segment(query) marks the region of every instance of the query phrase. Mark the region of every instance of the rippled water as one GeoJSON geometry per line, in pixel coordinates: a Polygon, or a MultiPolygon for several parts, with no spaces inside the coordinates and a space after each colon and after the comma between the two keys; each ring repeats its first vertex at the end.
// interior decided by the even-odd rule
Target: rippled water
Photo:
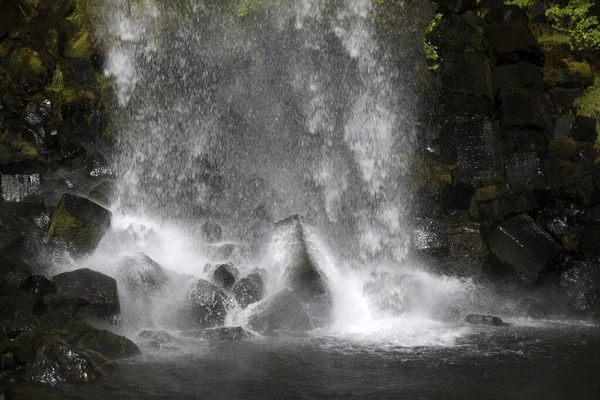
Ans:
{"type": "Polygon", "coordinates": [[[122,363],[122,376],[105,379],[90,385],[61,387],[56,389],[19,388],[33,398],[67,399],[390,399],[597,399],[600,395],[600,328],[583,323],[550,322],[534,323],[521,320],[518,325],[500,329],[453,327],[453,331],[460,329],[468,330],[468,334],[443,347],[437,346],[408,347],[393,343],[369,343],[368,338],[361,341],[329,337],[317,333],[303,338],[263,338],[234,343],[198,341],[184,350],[173,352],[157,351],[122,363]]]}

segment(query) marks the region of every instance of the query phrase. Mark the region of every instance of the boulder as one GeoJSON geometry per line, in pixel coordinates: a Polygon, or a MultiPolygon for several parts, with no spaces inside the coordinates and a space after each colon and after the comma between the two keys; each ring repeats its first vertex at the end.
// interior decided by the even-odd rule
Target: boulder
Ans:
{"type": "Polygon", "coordinates": [[[113,202],[115,198],[116,194],[116,190],[115,185],[113,182],[107,180],[102,182],[97,185],[89,192],[88,197],[93,201],[105,207],[109,207],[113,202]]]}
{"type": "Polygon", "coordinates": [[[111,212],[91,201],[82,197],[67,193],[63,195],[53,213],[50,226],[46,236],[48,240],[55,241],[66,246],[72,252],[79,255],[91,253],[96,247],[110,226],[111,212]]]}
{"type": "Polygon", "coordinates": [[[470,314],[465,317],[465,322],[474,325],[500,326],[506,326],[509,324],[504,323],[500,317],[487,315],[470,314]]]}
{"type": "Polygon", "coordinates": [[[476,215],[482,221],[490,222],[495,224],[503,220],[511,214],[527,212],[539,208],[539,204],[533,190],[502,190],[492,201],[480,203],[476,215]]]}
{"type": "Polygon", "coordinates": [[[501,167],[501,159],[502,155],[498,140],[498,135],[491,122],[486,117],[457,117],[456,122],[457,156],[457,181],[470,184],[474,180],[492,178],[500,175],[501,167]]]}
{"type": "Polygon", "coordinates": [[[554,139],[562,139],[571,137],[572,120],[567,117],[559,117],[556,121],[554,128],[554,136],[553,134],[554,139]]]}
{"type": "Polygon", "coordinates": [[[11,175],[2,174],[0,178],[1,182],[1,192],[4,200],[10,202],[17,202],[26,201],[29,196],[38,195],[40,194],[40,176],[36,172],[35,174],[25,175],[21,174],[11,175]]]}
{"type": "Polygon", "coordinates": [[[525,214],[520,214],[500,224],[490,235],[487,240],[488,245],[497,258],[509,265],[518,272],[531,279],[536,279],[538,275],[561,250],[561,246],[556,243],[549,234],[542,229],[535,221],[525,214]]]}
{"type": "Polygon", "coordinates": [[[155,349],[159,349],[163,347],[170,347],[174,345],[179,344],[182,340],[177,339],[168,333],[164,331],[157,331],[145,330],[138,333],[137,339],[139,344],[143,347],[155,349]]]}
{"type": "Polygon", "coordinates": [[[536,152],[528,152],[524,153],[515,153],[505,158],[505,176],[506,182],[510,187],[530,185],[534,181],[543,178],[540,159],[536,152]]]}
{"type": "Polygon", "coordinates": [[[224,341],[231,342],[252,339],[255,335],[245,330],[241,327],[220,327],[216,328],[212,328],[194,331],[183,331],[181,335],[213,341],[224,341]]]}
{"type": "Polygon", "coordinates": [[[500,91],[500,89],[514,87],[522,87],[529,88],[540,91],[544,91],[543,76],[542,70],[538,66],[528,62],[522,62],[512,65],[505,65],[496,67],[493,72],[493,82],[494,92],[496,93],[500,91]]]}
{"type": "Polygon", "coordinates": [[[497,64],[506,63],[515,63],[521,61],[527,61],[537,65],[542,65],[544,57],[542,52],[535,38],[525,22],[520,19],[514,21],[503,23],[492,23],[484,28],[485,33],[497,58],[497,64]]]}
{"type": "Polygon", "coordinates": [[[288,289],[284,289],[258,304],[252,315],[248,318],[248,326],[253,330],[262,334],[271,333],[279,330],[301,332],[307,331],[313,328],[310,318],[292,291],[288,289]]]}
{"type": "Polygon", "coordinates": [[[43,276],[39,275],[32,275],[25,280],[20,286],[20,289],[34,294],[39,300],[43,300],[46,295],[52,294],[57,292],[57,288],[55,284],[43,276]]]}
{"type": "Polygon", "coordinates": [[[515,306],[515,312],[518,316],[525,317],[533,319],[540,319],[544,318],[548,316],[548,312],[546,308],[541,304],[533,299],[528,298],[524,298],[519,300],[515,306]]]}
{"type": "Polygon", "coordinates": [[[572,135],[575,140],[591,142],[595,142],[598,136],[596,129],[596,120],[597,119],[583,116],[577,116],[574,123],[572,135]]]}
{"type": "Polygon", "coordinates": [[[217,223],[213,221],[206,221],[202,226],[201,231],[204,238],[208,243],[213,243],[221,241],[222,237],[222,230],[221,226],[217,223]]]}
{"type": "Polygon", "coordinates": [[[600,257],[589,256],[585,259],[572,262],[560,276],[559,284],[568,297],[571,305],[578,311],[590,311],[600,309],[600,257]]]}
{"type": "Polygon", "coordinates": [[[249,305],[263,299],[264,293],[264,282],[259,273],[253,273],[239,280],[233,287],[233,293],[238,304],[243,308],[245,308],[249,305]]]}
{"type": "Polygon", "coordinates": [[[437,47],[440,53],[445,54],[452,52],[481,51],[485,50],[486,44],[481,31],[472,26],[458,14],[451,13],[444,16],[434,29],[430,33],[427,38],[428,42],[437,47]]]}
{"type": "Polygon", "coordinates": [[[500,91],[500,101],[502,109],[502,127],[506,129],[518,127],[533,128],[543,131],[550,131],[552,126],[550,119],[547,103],[543,94],[538,91],[524,88],[505,88],[500,91]]]}
{"type": "Polygon", "coordinates": [[[120,307],[117,289],[117,284],[115,279],[99,272],[84,268],[56,275],[52,278],[52,282],[56,285],[58,294],[72,298],[81,298],[89,301],[89,310],[91,315],[102,320],[110,321],[117,317],[120,312],[120,307]]]}
{"type": "Polygon", "coordinates": [[[78,320],[73,320],[65,329],[69,343],[79,350],[93,350],[111,359],[121,359],[136,356],[142,354],[137,345],[130,340],[123,336],[118,335],[110,331],[96,328],[85,322],[78,320]]]}
{"type": "Polygon", "coordinates": [[[0,253],[0,281],[5,281],[16,287],[20,286],[24,281],[32,275],[30,267],[20,260],[10,255],[0,253]]]}
{"type": "Polygon", "coordinates": [[[36,297],[30,293],[19,289],[11,285],[5,281],[0,281],[0,295],[3,299],[3,306],[2,313],[5,319],[13,321],[19,320],[19,324],[11,323],[11,329],[18,330],[24,328],[29,324],[33,323],[33,318],[34,308],[36,301],[36,297]]]}
{"type": "Polygon", "coordinates": [[[218,265],[214,268],[214,272],[212,273],[212,277],[213,281],[223,288],[227,289],[231,289],[236,282],[239,272],[232,263],[227,263],[218,265]]]}
{"type": "Polygon", "coordinates": [[[139,253],[133,256],[127,256],[122,259],[117,274],[117,279],[122,282],[127,290],[132,294],[136,296],[153,294],[160,290],[166,285],[169,280],[163,268],[148,256],[142,253],[139,253]]]}
{"type": "Polygon", "coordinates": [[[201,279],[192,284],[186,295],[186,302],[179,312],[179,319],[178,324],[181,329],[208,328],[223,324],[227,313],[227,297],[221,288],[207,281],[201,279]]]}
{"type": "Polygon", "coordinates": [[[79,352],[67,343],[57,338],[50,338],[43,341],[36,350],[36,357],[23,367],[21,377],[24,381],[41,384],[45,384],[53,386],[70,383],[86,383],[95,381],[96,377],[94,370],[94,365],[89,357],[79,352]]]}
{"type": "Polygon", "coordinates": [[[561,111],[566,110],[573,109],[573,107],[575,100],[582,96],[584,93],[582,89],[578,88],[561,88],[557,87],[549,90],[548,93],[550,101],[554,108],[561,111]]]}

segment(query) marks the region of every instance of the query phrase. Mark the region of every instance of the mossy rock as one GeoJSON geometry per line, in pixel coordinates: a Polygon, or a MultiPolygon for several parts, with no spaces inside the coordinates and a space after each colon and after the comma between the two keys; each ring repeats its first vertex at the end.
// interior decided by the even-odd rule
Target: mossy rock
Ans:
{"type": "Polygon", "coordinates": [[[107,330],[99,329],[84,321],[76,320],[64,328],[68,333],[66,340],[77,349],[82,351],[93,350],[111,359],[119,359],[131,357],[141,354],[141,352],[137,345],[125,337],[116,334],[107,330]]]}
{"type": "Polygon", "coordinates": [[[559,138],[551,142],[548,149],[550,155],[554,157],[560,158],[565,160],[569,160],[574,158],[576,154],[577,149],[577,145],[572,138],[559,138]]]}
{"type": "Polygon", "coordinates": [[[68,42],[65,48],[64,56],[68,58],[88,58],[93,54],[92,36],[88,29],[82,29],[73,36],[68,42]]]}
{"type": "Polygon", "coordinates": [[[97,204],[87,199],[71,194],[64,194],[54,211],[49,229],[46,236],[48,240],[53,241],[66,246],[73,254],[89,254],[94,250],[110,226],[111,212],[97,204]]]}

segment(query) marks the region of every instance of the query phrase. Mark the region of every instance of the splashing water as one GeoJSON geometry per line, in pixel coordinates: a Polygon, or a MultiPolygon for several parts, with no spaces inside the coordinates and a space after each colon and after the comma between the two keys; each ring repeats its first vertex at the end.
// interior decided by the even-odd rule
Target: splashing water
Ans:
{"type": "MultiPolygon", "coordinates": [[[[169,285],[140,302],[121,289],[123,321],[133,330],[150,327],[170,329],[170,316],[190,276],[203,278],[205,263],[232,260],[244,275],[259,267],[269,271],[269,294],[282,287],[281,273],[276,268],[278,258],[286,257],[289,248],[274,240],[269,247],[266,242],[273,222],[294,213],[309,217],[315,224],[308,229],[307,244],[319,254],[319,266],[326,277],[332,294],[334,320],[332,325],[312,333],[360,340],[393,342],[403,346],[450,345],[469,330],[454,324],[461,314],[481,301],[477,288],[468,280],[435,277],[410,264],[407,257],[411,229],[408,224],[410,197],[398,179],[406,172],[415,131],[413,122],[419,99],[412,85],[412,53],[420,41],[407,20],[405,40],[391,45],[374,23],[378,12],[370,0],[347,0],[336,3],[317,0],[262,2],[255,14],[241,18],[222,2],[182,1],[176,5],[150,0],[131,2],[107,0],[105,17],[99,32],[109,46],[106,74],[114,78],[120,110],[117,119],[120,153],[115,167],[120,177],[111,231],[84,265],[115,276],[123,257],[144,253],[171,273],[169,285]],[[206,245],[199,228],[206,220],[216,220],[224,228],[225,244],[206,245]],[[232,250],[225,257],[218,247],[225,245],[232,250]]],[[[244,324],[247,311],[232,310],[226,323],[244,324]]]]}

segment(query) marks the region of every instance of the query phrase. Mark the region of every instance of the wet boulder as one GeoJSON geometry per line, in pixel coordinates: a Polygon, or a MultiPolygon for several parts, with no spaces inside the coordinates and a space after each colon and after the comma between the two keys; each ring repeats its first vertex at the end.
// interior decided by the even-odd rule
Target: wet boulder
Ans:
{"type": "Polygon", "coordinates": [[[573,131],[572,135],[575,140],[593,142],[595,142],[598,136],[596,129],[596,120],[597,119],[583,116],[577,116],[575,119],[575,123],[573,127],[573,131]]]}
{"type": "Polygon", "coordinates": [[[536,279],[538,275],[561,250],[561,246],[556,243],[549,234],[542,229],[535,221],[525,214],[521,214],[500,224],[491,234],[487,240],[488,245],[497,258],[509,265],[518,272],[531,279],[536,279]]]}
{"type": "Polygon", "coordinates": [[[484,31],[496,56],[498,64],[503,63],[515,63],[521,61],[527,61],[537,65],[543,65],[543,54],[535,38],[525,22],[520,19],[514,21],[503,23],[493,23],[485,27],[484,31]]]}
{"type": "Polygon", "coordinates": [[[441,78],[443,85],[441,96],[443,103],[444,110],[450,114],[455,115],[461,115],[468,111],[474,114],[490,114],[493,110],[493,96],[491,71],[488,58],[482,53],[451,53],[445,57],[441,67],[441,78]]]}
{"type": "Polygon", "coordinates": [[[559,117],[556,121],[554,128],[554,139],[563,139],[571,137],[572,125],[572,120],[567,117],[559,117]]]}
{"type": "Polygon", "coordinates": [[[547,309],[541,304],[535,300],[528,298],[524,298],[519,300],[515,306],[514,312],[519,316],[524,317],[535,319],[539,319],[547,317],[548,313],[547,309]]]}
{"type": "Polygon", "coordinates": [[[117,289],[117,284],[115,279],[99,272],[84,268],[56,275],[52,278],[52,282],[56,285],[58,294],[72,298],[81,298],[89,301],[89,311],[92,316],[109,322],[116,318],[120,312],[120,307],[117,289]]]}
{"type": "Polygon", "coordinates": [[[22,174],[10,175],[2,174],[0,178],[1,182],[1,192],[4,200],[10,202],[19,202],[26,201],[28,197],[40,194],[40,177],[38,173],[28,175],[22,174]]]}
{"type": "Polygon", "coordinates": [[[461,117],[456,119],[456,124],[455,131],[457,143],[457,178],[459,182],[469,184],[474,180],[486,179],[496,177],[500,175],[502,160],[502,153],[498,138],[498,133],[492,124],[486,117],[461,117]]]}
{"type": "Polygon", "coordinates": [[[500,326],[506,326],[509,324],[504,323],[500,317],[487,315],[470,314],[465,317],[465,322],[474,325],[500,326]]]}
{"type": "Polygon", "coordinates": [[[521,62],[516,64],[500,66],[496,67],[493,72],[493,80],[494,92],[497,93],[500,89],[512,87],[524,87],[543,91],[544,89],[542,70],[537,66],[528,62],[521,62]]]}
{"type": "Polygon", "coordinates": [[[571,305],[578,311],[590,311],[600,309],[600,257],[594,257],[590,256],[585,259],[572,262],[560,276],[559,284],[568,297],[571,305]]]}
{"type": "Polygon", "coordinates": [[[33,322],[34,307],[36,303],[36,297],[31,293],[19,289],[4,281],[0,281],[0,296],[2,296],[2,310],[0,310],[4,319],[15,321],[16,319],[20,322],[11,324],[11,328],[17,330],[24,328],[33,322]]]}
{"type": "Polygon", "coordinates": [[[225,264],[220,264],[214,267],[214,271],[212,273],[212,280],[217,284],[222,287],[226,289],[231,289],[236,282],[237,278],[239,275],[239,270],[231,263],[227,263],[225,264]]]}
{"type": "Polygon", "coordinates": [[[17,287],[21,285],[24,281],[32,275],[30,267],[22,261],[10,255],[0,253],[0,281],[5,281],[17,287]]]}
{"type": "Polygon", "coordinates": [[[110,181],[106,180],[93,187],[89,193],[88,197],[95,202],[105,207],[107,207],[111,205],[115,198],[116,189],[114,183],[110,181]]]}
{"type": "Polygon", "coordinates": [[[51,338],[43,341],[36,350],[35,358],[22,368],[21,378],[25,381],[29,382],[54,386],[62,384],[73,383],[86,383],[95,381],[96,377],[94,370],[94,365],[89,357],[79,352],[67,343],[57,338],[51,338]]]}
{"type": "Polygon", "coordinates": [[[264,282],[259,273],[253,273],[239,280],[233,287],[233,293],[238,304],[243,308],[245,308],[249,305],[263,299],[264,293],[264,282]]]}
{"type": "Polygon", "coordinates": [[[542,182],[541,160],[536,152],[520,152],[512,154],[505,159],[505,173],[506,183],[511,187],[525,186],[537,182],[542,182]]]}
{"type": "Polygon", "coordinates": [[[46,295],[52,294],[57,292],[57,288],[54,283],[43,276],[39,275],[33,275],[29,277],[20,285],[20,289],[34,294],[39,300],[43,300],[46,295]]]}
{"type": "Polygon", "coordinates": [[[117,274],[118,280],[122,282],[127,290],[132,294],[137,296],[154,294],[165,286],[169,280],[165,271],[159,264],[143,253],[140,253],[132,256],[127,256],[122,259],[117,274]]]}
{"type": "Polygon", "coordinates": [[[204,280],[200,279],[191,285],[186,295],[185,304],[179,312],[179,317],[178,326],[182,329],[208,328],[224,324],[227,311],[227,298],[222,289],[214,284],[204,280]]]}
{"type": "Polygon", "coordinates": [[[140,343],[140,346],[147,348],[155,349],[159,349],[163,347],[170,347],[178,344],[182,341],[164,331],[157,331],[145,330],[138,333],[137,338],[138,343],[140,343]]]}
{"type": "Polygon", "coordinates": [[[269,334],[279,330],[283,331],[302,332],[314,329],[311,320],[301,304],[292,291],[288,289],[284,289],[269,298],[258,304],[251,315],[248,320],[248,326],[253,330],[262,334],[269,334]]]}
{"type": "Polygon", "coordinates": [[[500,91],[500,101],[502,109],[502,127],[506,129],[513,128],[532,128],[544,131],[550,131],[552,127],[548,105],[545,97],[542,92],[525,88],[505,88],[500,91]]]}
{"type": "Polygon", "coordinates": [[[65,327],[67,334],[68,342],[76,348],[80,350],[93,350],[111,359],[121,359],[136,356],[142,354],[137,345],[127,338],[104,329],[99,329],[85,322],[79,320],[75,320],[65,327]]]}
{"type": "Polygon", "coordinates": [[[255,335],[245,330],[241,327],[217,327],[194,331],[186,331],[182,332],[182,335],[211,341],[224,341],[231,342],[252,339],[255,335]]]}
{"type": "Polygon", "coordinates": [[[67,193],[63,195],[53,213],[50,226],[46,236],[47,239],[65,245],[73,253],[79,255],[88,254],[94,250],[110,226],[111,212],[91,201],[82,197],[67,193]]]}
{"type": "Polygon", "coordinates": [[[427,38],[428,42],[437,47],[439,52],[446,54],[450,52],[463,52],[467,49],[470,51],[485,49],[486,44],[481,31],[472,26],[468,21],[463,19],[459,14],[451,13],[444,16],[434,29],[428,34],[427,38]]]}

